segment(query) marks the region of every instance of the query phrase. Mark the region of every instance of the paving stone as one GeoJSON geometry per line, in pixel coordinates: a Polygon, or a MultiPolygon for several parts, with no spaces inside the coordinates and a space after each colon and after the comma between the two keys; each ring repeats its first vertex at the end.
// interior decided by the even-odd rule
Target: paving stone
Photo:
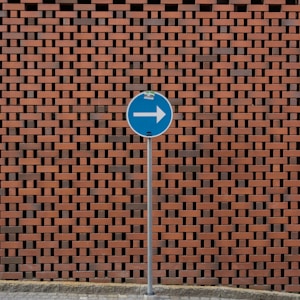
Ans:
{"type": "Polygon", "coordinates": [[[0,292],[0,300],[62,300],[60,299],[67,300],[127,300],[148,300],[151,298],[155,300],[233,300],[228,298],[204,297],[191,297],[169,296],[157,296],[135,295],[96,295],[84,294],[62,293],[42,293],[36,292],[38,293],[30,292],[0,292]]]}

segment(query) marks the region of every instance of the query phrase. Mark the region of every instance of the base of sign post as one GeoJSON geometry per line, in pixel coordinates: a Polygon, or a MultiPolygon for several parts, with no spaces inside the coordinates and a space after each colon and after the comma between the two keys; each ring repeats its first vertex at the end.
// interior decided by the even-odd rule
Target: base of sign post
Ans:
{"type": "Polygon", "coordinates": [[[152,250],[152,138],[147,138],[147,227],[148,249],[148,280],[147,295],[154,295],[153,291],[152,282],[152,255],[153,257],[152,250]]]}

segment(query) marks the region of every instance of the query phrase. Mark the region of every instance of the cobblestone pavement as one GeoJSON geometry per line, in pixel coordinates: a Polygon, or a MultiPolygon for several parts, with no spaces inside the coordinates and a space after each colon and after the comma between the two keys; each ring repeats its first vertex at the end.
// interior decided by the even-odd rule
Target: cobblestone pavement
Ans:
{"type": "Polygon", "coordinates": [[[126,295],[104,295],[84,294],[62,293],[52,293],[18,292],[0,292],[0,300],[232,300],[228,298],[204,297],[198,297],[162,296],[126,295]]]}

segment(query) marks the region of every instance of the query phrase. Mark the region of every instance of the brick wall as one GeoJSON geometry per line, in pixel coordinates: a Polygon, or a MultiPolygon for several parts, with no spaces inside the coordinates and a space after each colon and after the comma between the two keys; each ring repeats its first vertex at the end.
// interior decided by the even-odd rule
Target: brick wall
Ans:
{"type": "Polygon", "coordinates": [[[300,81],[299,5],[296,0],[182,0],[178,1],[164,0],[0,0],[0,74],[0,177],[1,186],[0,219],[0,279],[64,280],[98,282],[146,283],[147,258],[146,249],[146,142],[131,131],[125,119],[126,108],[132,97],[144,90],[155,90],[165,95],[173,106],[174,120],[167,133],[153,140],[154,284],[218,285],[292,292],[300,292],[300,240],[299,182],[300,172],[300,81]]]}

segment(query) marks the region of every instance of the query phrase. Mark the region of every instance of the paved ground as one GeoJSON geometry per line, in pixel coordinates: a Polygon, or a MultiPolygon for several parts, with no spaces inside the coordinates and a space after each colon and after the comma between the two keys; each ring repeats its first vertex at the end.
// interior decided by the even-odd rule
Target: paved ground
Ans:
{"type": "Polygon", "coordinates": [[[192,300],[300,300],[300,294],[284,293],[223,287],[182,286],[167,286],[157,285],[153,287],[155,294],[154,296],[148,296],[144,294],[147,292],[147,286],[143,285],[125,284],[104,284],[88,283],[66,282],[48,282],[26,281],[8,281],[0,280],[0,300],[101,300],[192,300]]]}
{"type": "Polygon", "coordinates": [[[108,300],[232,300],[228,298],[204,297],[196,297],[174,296],[155,296],[131,295],[112,295],[108,296],[100,295],[82,294],[62,293],[43,293],[25,292],[27,293],[21,292],[0,292],[0,299],[3,300],[63,300],[108,300]]]}

